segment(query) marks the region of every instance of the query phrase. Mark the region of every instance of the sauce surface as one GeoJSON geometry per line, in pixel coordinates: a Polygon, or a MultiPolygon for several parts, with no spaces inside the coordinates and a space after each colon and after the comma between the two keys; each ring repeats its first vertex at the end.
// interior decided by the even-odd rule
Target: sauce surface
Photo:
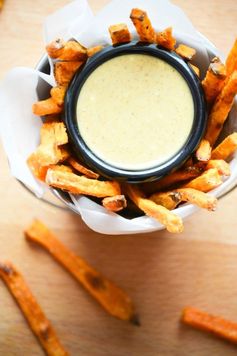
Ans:
{"type": "Polygon", "coordinates": [[[147,169],[165,162],[177,153],[184,145],[191,131],[194,118],[194,104],[191,92],[186,81],[176,69],[161,59],[146,54],[126,54],[114,58],[105,62],[94,70],[86,80],[79,95],[77,106],[77,117],[79,130],[87,146],[100,158],[106,162],[118,168],[134,170],[147,169]]]}

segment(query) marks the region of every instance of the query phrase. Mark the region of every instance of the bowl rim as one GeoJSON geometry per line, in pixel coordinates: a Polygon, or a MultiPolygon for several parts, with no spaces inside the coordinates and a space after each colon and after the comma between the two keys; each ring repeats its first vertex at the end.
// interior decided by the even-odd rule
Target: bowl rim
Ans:
{"type": "Polygon", "coordinates": [[[194,152],[201,140],[205,131],[207,120],[207,109],[203,90],[200,80],[188,64],[179,56],[174,51],[169,51],[154,44],[141,43],[133,40],[132,42],[115,46],[108,46],[88,60],[83,67],[78,70],[69,86],[65,99],[65,115],[64,120],[75,154],[94,170],[96,170],[100,175],[109,179],[115,179],[119,181],[126,181],[129,183],[137,183],[154,181],[179,168],[194,152]],[[76,109],[78,97],[85,82],[92,72],[99,66],[105,62],[117,56],[129,54],[135,54],[133,53],[150,55],[163,60],[175,68],[183,77],[188,85],[191,92],[194,104],[194,117],[191,131],[186,141],[181,149],[173,156],[163,163],[150,168],[138,170],[129,170],[116,167],[100,158],[88,147],[80,133],[77,121],[76,109]]]}

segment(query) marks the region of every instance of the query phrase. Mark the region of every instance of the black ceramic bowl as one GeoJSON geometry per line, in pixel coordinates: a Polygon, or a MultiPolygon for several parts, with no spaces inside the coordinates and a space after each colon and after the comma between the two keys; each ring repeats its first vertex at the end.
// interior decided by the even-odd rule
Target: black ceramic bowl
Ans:
{"type": "Polygon", "coordinates": [[[100,175],[110,179],[115,179],[132,183],[150,182],[159,179],[170,172],[178,168],[190,157],[197,147],[204,133],[206,126],[206,105],[203,92],[199,78],[196,75],[186,62],[180,57],[176,53],[167,51],[153,44],[145,44],[134,42],[117,46],[109,46],[89,59],[84,66],[75,76],[68,89],[65,101],[65,122],[71,143],[76,155],[95,171],[97,171],[100,175]],[[172,158],[161,164],[152,168],[134,171],[115,167],[96,156],[85,143],[78,128],[76,111],[77,101],[84,83],[91,73],[99,66],[106,61],[118,56],[125,54],[133,54],[135,53],[144,54],[156,57],[165,61],[179,71],[188,84],[192,94],[194,103],[194,119],[191,132],[186,142],[180,151],[177,152],[172,158]]]}

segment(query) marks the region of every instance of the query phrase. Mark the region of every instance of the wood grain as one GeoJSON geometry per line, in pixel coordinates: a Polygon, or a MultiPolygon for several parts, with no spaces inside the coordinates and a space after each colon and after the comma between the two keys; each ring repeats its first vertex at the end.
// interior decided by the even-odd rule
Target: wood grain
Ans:
{"type": "MultiPolygon", "coordinates": [[[[111,355],[116,356],[126,355],[143,356],[167,355],[184,356],[224,356],[236,355],[237,347],[179,324],[180,313],[183,307],[188,304],[237,321],[237,311],[236,298],[237,292],[236,275],[237,267],[236,206],[237,192],[235,191],[220,201],[218,211],[212,214],[202,210],[185,223],[185,232],[179,236],[171,237],[166,231],[146,235],[111,237],[97,234],[89,230],[83,223],[79,217],[69,212],[53,208],[31,196],[10,175],[5,155],[0,149],[0,192],[1,200],[0,211],[0,259],[11,259],[23,273],[45,312],[54,325],[62,342],[72,355],[99,356],[111,355]],[[134,300],[141,317],[142,326],[137,328],[116,320],[106,314],[65,271],[50,258],[45,252],[26,243],[23,237],[22,231],[34,217],[41,219],[52,228],[64,243],[125,289],[134,300]]],[[[42,37],[42,24],[44,17],[70,1],[63,0],[36,1],[26,0],[17,1],[6,0],[3,10],[0,14],[0,80],[12,66],[21,65],[33,67],[44,51],[42,37]]],[[[176,4],[182,7],[199,31],[208,37],[220,49],[226,54],[237,35],[236,25],[237,7],[236,0],[223,1],[219,0],[175,0],[176,4]]],[[[29,356],[44,355],[4,285],[0,282],[0,355],[29,356]]],[[[106,0],[90,0],[91,7],[96,11],[109,1],[106,0]]]]}

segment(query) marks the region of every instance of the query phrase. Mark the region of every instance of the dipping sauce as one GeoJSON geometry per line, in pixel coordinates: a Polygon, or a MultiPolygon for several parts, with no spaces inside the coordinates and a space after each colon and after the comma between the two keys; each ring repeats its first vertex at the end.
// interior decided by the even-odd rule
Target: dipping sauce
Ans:
{"type": "Polygon", "coordinates": [[[136,170],[152,168],[161,164],[173,157],[185,144],[190,134],[194,119],[194,102],[188,84],[181,74],[171,65],[156,57],[144,54],[123,54],[105,62],[94,70],[86,80],[79,94],[77,105],[77,120],[80,133],[87,146],[101,159],[113,166],[123,169],[136,170]]]}

